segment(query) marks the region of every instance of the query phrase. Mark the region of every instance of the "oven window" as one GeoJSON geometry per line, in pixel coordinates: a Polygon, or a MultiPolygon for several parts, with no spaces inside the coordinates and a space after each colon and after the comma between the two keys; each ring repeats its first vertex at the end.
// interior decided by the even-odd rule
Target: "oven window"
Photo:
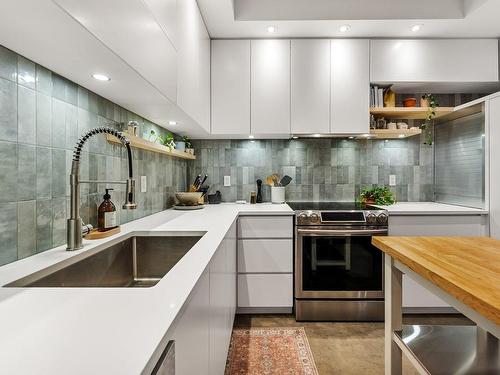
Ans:
{"type": "Polygon", "coordinates": [[[371,244],[371,236],[343,237],[321,237],[303,236],[302,269],[303,291],[382,291],[382,252],[371,244]]]}

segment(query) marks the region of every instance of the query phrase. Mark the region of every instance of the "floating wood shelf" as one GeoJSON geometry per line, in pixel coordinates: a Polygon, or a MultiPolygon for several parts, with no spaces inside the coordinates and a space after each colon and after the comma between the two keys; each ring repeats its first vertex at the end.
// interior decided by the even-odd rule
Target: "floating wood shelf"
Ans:
{"type": "MultiPolygon", "coordinates": [[[[428,109],[427,107],[370,107],[370,113],[378,116],[382,116],[389,119],[424,119],[427,117],[428,109]]],[[[436,107],[436,118],[446,115],[454,111],[454,107],[436,107]]]]}
{"type": "MultiPolygon", "coordinates": [[[[130,141],[131,147],[137,148],[159,153],[169,155],[178,158],[191,160],[195,160],[197,157],[186,152],[176,150],[141,138],[133,135],[126,134],[126,136],[130,141]]],[[[107,142],[118,143],[122,143],[114,136],[107,134],[107,142]]]]}
{"type": "Polygon", "coordinates": [[[385,129],[374,129],[370,130],[370,137],[362,136],[358,137],[358,139],[368,139],[366,138],[375,139],[402,139],[418,135],[420,135],[422,131],[418,128],[413,128],[409,129],[401,129],[397,130],[385,129]]]}

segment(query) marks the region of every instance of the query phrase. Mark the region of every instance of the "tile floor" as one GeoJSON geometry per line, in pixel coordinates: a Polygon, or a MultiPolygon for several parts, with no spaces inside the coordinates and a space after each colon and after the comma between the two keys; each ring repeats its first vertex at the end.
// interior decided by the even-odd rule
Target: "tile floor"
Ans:
{"type": "MultiPolygon", "coordinates": [[[[235,322],[235,327],[285,327],[304,326],[313,355],[320,375],[379,375],[384,373],[384,323],[312,322],[296,322],[293,315],[237,315],[235,322]]],[[[460,315],[405,315],[403,324],[473,324],[467,319],[460,315]]],[[[408,361],[403,362],[404,375],[417,374],[408,361]]]]}

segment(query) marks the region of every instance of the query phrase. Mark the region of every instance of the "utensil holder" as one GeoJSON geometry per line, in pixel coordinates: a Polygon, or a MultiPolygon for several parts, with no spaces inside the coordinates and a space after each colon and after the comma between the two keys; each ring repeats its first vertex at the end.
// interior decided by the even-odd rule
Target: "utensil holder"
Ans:
{"type": "Polygon", "coordinates": [[[272,203],[276,204],[280,204],[285,203],[285,187],[271,187],[271,199],[272,203]]]}

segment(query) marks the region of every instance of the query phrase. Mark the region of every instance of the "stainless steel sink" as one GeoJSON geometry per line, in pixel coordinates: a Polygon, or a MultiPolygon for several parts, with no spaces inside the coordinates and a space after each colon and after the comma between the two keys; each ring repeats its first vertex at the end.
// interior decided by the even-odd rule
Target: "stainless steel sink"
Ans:
{"type": "Polygon", "coordinates": [[[132,237],[89,255],[84,253],[29,275],[6,285],[6,287],[151,287],[158,283],[174,266],[196,243],[202,236],[138,236],[132,237]]]}

